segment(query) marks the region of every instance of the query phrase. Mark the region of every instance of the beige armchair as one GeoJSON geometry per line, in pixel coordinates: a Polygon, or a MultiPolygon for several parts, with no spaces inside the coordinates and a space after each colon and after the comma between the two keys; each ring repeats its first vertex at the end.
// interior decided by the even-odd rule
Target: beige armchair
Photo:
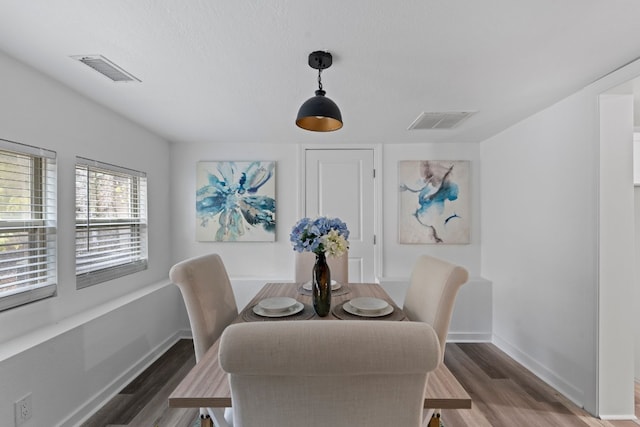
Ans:
{"type": "Polygon", "coordinates": [[[440,355],[439,341],[435,332],[429,325],[417,322],[328,320],[324,321],[260,322],[234,324],[227,328],[221,338],[219,354],[221,368],[229,374],[235,427],[267,426],[290,427],[352,427],[356,426],[379,427],[416,427],[421,426],[425,391],[429,373],[438,366],[440,355]]]}
{"type": "MultiPolygon", "coordinates": [[[[238,312],[235,297],[224,265],[221,258],[217,253],[187,259],[174,265],[169,272],[170,280],[179,287],[187,310],[193,337],[196,361],[198,361],[210,347],[220,336],[225,328],[238,316],[238,312]]],[[[220,408],[201,408],[201,416],[210,416],[213,420],[217,427],[227,427],[232,425],[231,413],[228,409],[225,420],[225,411],[220,408]]]]}
{"type": "Polygon", "coordinates": [[[438,336],[442,352],[440,361],[444,360],[445,346],[456,295],[459,289],[468,279],[468,271],[464,268],[424,254],[416,262],[411,275],[409,287],[404,302],[403,309],[409,319],[415,321],[424,322],[432,326],[438,336]]]}
{"type": "MultiPolygon", "coordinates": [[[[295,281],[298,283],[304,283],[310,281],[312,276],[312,270],[315,263],[316,255],[312,252],[295,252],[295,281]]],[[[339,283],[349,283],[348,276],[348,251],[339,257],[331,257],[327,256],[327,262],[329,266],[331,275],[331,279],[339,283]]]]}

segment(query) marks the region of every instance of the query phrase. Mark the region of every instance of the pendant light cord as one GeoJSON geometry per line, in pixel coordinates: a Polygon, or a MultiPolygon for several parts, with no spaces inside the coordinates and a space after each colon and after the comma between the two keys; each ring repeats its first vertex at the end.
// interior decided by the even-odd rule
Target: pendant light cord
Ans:
{"type": "Polygon", "coordinates": [[[318,71],[318,82],[319,90],[323,90],[321,79],[321,75],[322,69],[319,68],[318,71]]]}

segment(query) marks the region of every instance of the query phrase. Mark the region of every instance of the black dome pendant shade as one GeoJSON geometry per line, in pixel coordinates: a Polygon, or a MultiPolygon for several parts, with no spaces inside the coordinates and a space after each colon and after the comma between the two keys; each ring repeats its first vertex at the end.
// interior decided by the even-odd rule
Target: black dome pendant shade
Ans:
{"type": "Polygon", "coordinates": [[[325,90],[316,90],[316,95],[303,103],[299,110],[296,121],[297,126],[307,130],[316,131],[332,131],[340,129],[343,125],[342,120],[341,113],[337,105],[330,99],[325,96],[325,90]]]}
{"type": "Polygon", "coordinates": [[[317,51],[309,54],[309,65],[313,68],[318,70],[318,79],[319,89],[315,91],[315,96],[309,99],[303,103],[299,110],[296,121],[296,125],[301,128],[306,130],[322,132],[334,131],[340,129],[343,125],[341,113],[337,105],[330,99],[325,96],[326,92],[322,89],[321,76],[321,70],[331,67],[332,61],[332,57],[330,53],[321,51],[317,51]]]}

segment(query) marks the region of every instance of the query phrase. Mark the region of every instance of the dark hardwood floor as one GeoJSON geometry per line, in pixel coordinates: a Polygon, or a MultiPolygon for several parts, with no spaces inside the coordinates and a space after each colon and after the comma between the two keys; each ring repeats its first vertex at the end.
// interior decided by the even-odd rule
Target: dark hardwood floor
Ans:
{"type": "Polygon", "coordinates": [[[198,409],[177,409],[168,407],[168,397],[182,379],[195,364],[195,359],[192,339],[181,339],[102,408],[81,426],[84,427],[191,427],[199,414],[198,409]]]}
{"type": "MultiPolygon", "coordinates": [[[[473,398],[473,408],[469,410],[445,410],[442,414],[444,427],[537,427],[561,426],[578,427],[638,427],[639,421],[603,421],[593,417],[573,404],[493,345],[483,343],[479,344],[447,344],[445,363],[473,398]]],[[[168,396],[195,363],[192,341],[184,339],[178,342],[130,384],[81,426],[89,427],[191,427],[198,418],[198,410],[167,408],[168,396]]],[[[636,402],[640,401],[640,386],[636,386],[636,402]]]]}

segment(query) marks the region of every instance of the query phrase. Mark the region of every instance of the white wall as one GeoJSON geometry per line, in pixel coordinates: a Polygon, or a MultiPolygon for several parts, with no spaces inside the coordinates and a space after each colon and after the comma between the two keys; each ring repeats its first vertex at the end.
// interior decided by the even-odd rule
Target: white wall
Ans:
{"type": "Polygon", "coordinates": [[[597,292],[597,148],[594,141],[594,102],[583,93],[579,93],[533,116],[500,134],[482,143],[482,273],[493,283],[494,323],[494,342],[504,350],[577,403],[587,405],[587,409],[595,411],[597,292]]]}
{"type": "Polygon", "coordinates": [[[617,418],[623,415],[633,418],[635,413],[633,389],[633,363],[634,357],[632,312],[633,308],[634,256],[634,240],[632,231],[634,226],[633,173],[633,94],[607,94],[599,97],[600,115],[599,161],[600,165],[599,186],[599,282],[598,308],[599,312],[598,357],[598,412],[604,419],[617,418]],[[629,297],[619,300],[621,294],[629,297]]]}
{"type": "MultiPolygon", "coordinates": [[[[600,387],[616,369],[627,369],[629,359],[628,344],[633,338],[626,332],[634,319],[630,311],[620,310],[611,318],[607,318],[616,305],[623,307],[632,299],[631,288],[607,282],[609,276],[600,277],[600,268],[610,268],[600,257],[601,217],[600,188],[629,187],[630,176],[624,183],[618,174],[612,182],[601,182],[600,174],[620,168],[618,155],[600,157],[600,148],[598,95],[640,74],[640,63],[635,62],[482,143],[481,148],[482,175],[482,274],[494,283],[494,342],[500,347],[577,403],[593,413],[612,418],[633,416],[633,407],[629,408],[629,380],[632,376],[632,366],[626,380],[607,383],[607,391],[600,387]],[[605,335],[610,337],[611,348],[605,349],[604,358],[598,338],[605,335]],[[611,398],[622,397],[624,409],[615,405],[611,398]],[[609,299],[599,299],[603,290],[609,299]],[[606,310],[600,319],[599,312],[604,306],[606,310]],[[601,399],[606,392],[610,399],[601,399]],[[609,286],[617,292],[607,292],[609,286]]],[[[629,210],[627,201],[607,200],[606,212],[629,210]]],[[[627,238],[613,239],[608,247],[617,245],[629,255],[632,251],[627,238]]],[[[625,211],[619,218],[628,231],[632,226],[625,211]]],[[[624,277],[634,267],[630,264],[619,266],[624,277]]],[[[603,221],[612,221],[608,213],[603,221]]],[[[624,161],[631,162],[630,153],[624,161]]]]}
{"type": "MultiPolygon", "coordinates": [[[[58,158],[58,296],[0,313],[0,426],[11,426],[14,422],[13,402],[29,392],[33,393],[33,417],[24,427],[55,425],[93,399],[100,399],[119,375],[157,355],[188,323],[176,288],[166,282],[170,259],[169,143],[10,58],[0,53],[0,65],[2,102],[0,106],[0,138],[56,150],[58,158]],[[148,174],[149,229],[149,268],[145,271],[78,291],[75,286],[74,232],[75,224],[74,163],[77,155],[143,171],[148,174]]],[[[113,91],[132,90],[125,85],[118,85],[97,79],[95,84],[113,84],[113,91]]]]}
{"type": "Polygon", "coordinates": [[[640,133],[634,131],[633,138],[633,183],[636,185],[640,185],[640,133]]]}
{"type": "Polygon", "coordinates": [[[640,381],[640,273],[640,269],[637,267],[640,266],[640,186],[636,185],[634,188],[634,210],[635,230],[634,234],[635,242],[635,253],[634,264],[636,267],[635,272],[634,289],[634,303],[633,312],[634,314],[632,323],[634,326],[634,377],[636,381],[640,381]]]}
{"type": "MultiPolygon", "coordinates": [[[[634,290],[634,304],[633,311],[635,314],[633,318],[634,332],[634,353],[635,357],[634,364],[634,376],[636,381],[640,381],[640,269],[637,267],[640,266],[640,133],[635,132],[633,139],[633,157],[634,209],[634,220],[635,230],[634,234],[635,250],[634,264],[636,267],[635,271],[634,290]]],[[[633,113],[638,113],[635,109],[633,113]]]]}

